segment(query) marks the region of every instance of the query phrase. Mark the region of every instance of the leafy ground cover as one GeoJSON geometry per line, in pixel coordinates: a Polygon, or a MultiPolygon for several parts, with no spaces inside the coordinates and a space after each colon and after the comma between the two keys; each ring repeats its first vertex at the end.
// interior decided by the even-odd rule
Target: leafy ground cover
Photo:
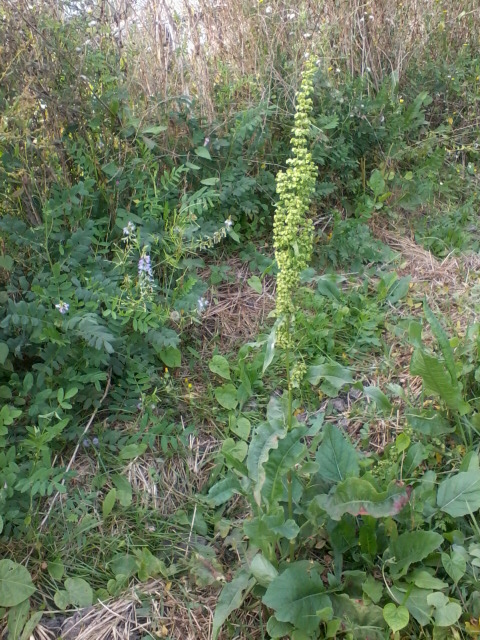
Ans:
{"type": "MultiPolygon", "coordinates": [[[[450,15],[447,8],[432,8],[424,51],[443,50],[444,58],[413,56],[400,77],[385,70],[367,46],[379,15],[353,12],[352,35],[364,44],[360,63],[351,52],[350,66],[328,46],[345,47],[343,36],[330,31],[331,43],[306,35],[271,64],[269,92],[262,94],[252,76],[235,84],[227,68],[217,67],[217,83],[208,100],[199,89],[210,59],[196,79],[179,46],[166,77],[188,78],[198,95],[167,103],[138,88],[142,55],[119,48],[113,28],[94,5],[60,14],[46,2],[39,11],[1,7],[6,72],[2,86],[0,264],[0,619],[4,638],[222,638],[474,638],[480,636],[478,587],[480,482],[479,417],[478,140],[479,61],[474,45],[477,7],[450,15]],[[72,80],[76,68],[86,72],[80,86],[72,80]],[[306,48],[324,55],[303,56],[306,48]],[[61,53],[46,64],[52,49],[61,53]]],[[[281,37],[280,8],[258,4],[247,17],[270,37],[281,37]]],[[[312,15],[285,14],[295,34],[312,15]]]]}

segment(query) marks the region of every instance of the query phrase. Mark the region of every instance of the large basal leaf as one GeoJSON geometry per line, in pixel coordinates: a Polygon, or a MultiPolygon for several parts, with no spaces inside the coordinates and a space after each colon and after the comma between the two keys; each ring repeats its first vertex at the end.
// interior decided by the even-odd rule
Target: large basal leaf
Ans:
{"type": "Polygon", "coordinates": [[[213,486],[208,493],[208,500],[212,506],[218,506],[225,503],[232,498],[234,494],[242,493],[242,488],[237,478],[232,475],[228,475],[213,486]]]}
{"type": "Polygon", "coordinates": [[[443,541],[443,537],[439,533],[428,531],[415,531],[403,533],[392,541],[389,548],[391,557],[395,559],[395,563],[390,565],[390,570],[393,575],[404,575],[412,563],[420,562],[434,551],[440,547],[443,541]]]}
{"type": "Polygon", "coordinates": [[[452,384],[451,378],[444,363],[436,357],[429,356],[423,351],[419,349],[415,349],[412,356],[410,367],[411,374],[421,377],[427,390],[437,394],[446,404],[450,409],[458,411],[462,415],[468,413],[471,408],[463,399],[459,387],[452,384]]]}
{"type": "Polygon", "coordinates": [[[271,450],[278,447],[279,440],[284,438],[287,433],[287,427],[277,420],[260,424],[253,434],[247,457],[247,467],[249,475],[254,484],[253,494],[256,502],[260,505],[261,499],[261,493],[266,477],[266,471],[264,465],[267,461],[271,450]]]}
{"type": "Polygon", "coordinates": [[[353,640],[385,640],[387,626],[383,617],[382,608],[372,604],[364,604],[362,600],[350,598],[347,594],[333,594],[331,597],[335,618],[340,618],[342,622],[342,637],[346,637],[343,634],[350,633],[353,640]]]}
{"type": "Polygon", "coordinates": [[[296,562],[274,579],[268,587],[262,601],[266,606],[274,610],[276,619],[281,622],[290,622],[295,628],[307,632],[317,631],[321,619],[316,613],[322,610],[322,617],[325,609],[332,609],[330,599],[325,593],[325,588],[320,573],[323,568],[317,563],[305,560],[296,562]]]}
{"type": "Polygon", "coordinates": [[[306,446],[300,439],[309,431],[304,427],[297,427],[287,434],[286,437],[279,441],[278,448],[270,451],[268,461],[264,464],[265,474],[265,479],[262,490],[262,494],[268,505],[273,505],[276,501],[281,500],[283,493],[283,480],[288,471],[298,464],[305,454],[306,450],[306,446]]]}
{"type": "Polygon", "coordinates": [[[333,492],[328,495],[321,495],[316,497],[317,504],[325,510],[332,520],[340,520],[345,513],[353,515],[367,515],[377,518],[398,514],[408,502],[409,494],[406,488],[391,482],[386,492],[378,492],[368,481],[358,478],[348,478],[337,485],[333,492]]]}
{"type": "Polygon", "coordinates": [[[461,472],[444,480],[439,486],[437,496],[437,504],[440,509],[453,517],[460,517],[476,511],[480,508],[480,471],[477,469],[465,472],[461,472]]]}
{"type": "Polygon", "coordinates": [[[230,582],[226,583],[221,592],[218,600],[213,619],[212,632],[212,640],[217,639],[222,626],[232,612],[241,606],[247,591],[254,585],[256,579],[250,577],[249,573],[245,571],[241,571],[230,582]]]}
{"type": "Polygon", "coordinates": [[[425,298],[423,305],[425,316],[432,329],[433,333],[437,339],[440,348],[445,361],[445,365],[451,378],[452,385],[456,385],[457,381],[457,375],[453,350],[450,344],[448,337],[439,321],[429,306],[425,298]]]}
{"type": "Polygon", "coordinates": [[[337,363],[329,363],[321,365],[310,366],[307,371],[306,378],[311,384],[315,386],[319,384],[321,380],[326,380],[337,392],[346,384],[353,384],[354,380],[351,371],[347,368],[337,363]]]}
{"type": "Polygon", "coordinates": [[[328,422],[324,429],[324,436],[321,444],[317,451],[316,457],[316,461],[319,466],[319,476],[326,481],[337,483],[342,481],[349,477],[355,477],[359,475],[358,454],[354,447],[346,438],[338,428],[328,422]]]}
{"type": "Polygon", "coordinates": [[[421,589],[409,584],[399,583],[391,586],[389,591],[397,603],[405,606],[411,615],[420,625],[425,626],[430,623],[433,610],[433,606],[428,604],[428,597],[432,592],[432,590],[421,589]]]}
{"type": "Polygon", "coordinates": [[[33,584],[30,574],[26,568],[8,559],[0,560],[0,607],[13,607],[28,599],[34,593],[36,589],[33,584]]]}

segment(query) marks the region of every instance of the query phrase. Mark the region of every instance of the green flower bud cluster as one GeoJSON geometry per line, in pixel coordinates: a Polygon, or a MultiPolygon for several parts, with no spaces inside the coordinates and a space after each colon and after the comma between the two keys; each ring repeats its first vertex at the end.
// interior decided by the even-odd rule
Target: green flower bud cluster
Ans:
{"type": "Polygon", "coordinates": [[[302,362],[297,362],[293,367],[290,373],[290,383],[293,388],[299,388],[307,372],[307,366],[302,362]]]}
{"type": "Polygon", "coordinates": [[[317,170],[307,146],[310,132],[310,117],[313,105],[311,97],[313,90],[313,78],[316,70],[314,61],[309,57],[305,65],[300,89],[296,97],[296,109],[292,140],[292,158],[287,160],[288,167],[286,171],[280,171],[277,175],[276,188],[279,199],[277,203],[274,224],[274,248],[279,271],[277,281],[276,314],[280,321],[277,331],[277,343],[286,348],[293,346],[292,333],[292,317],[295,311],[294,294],[298,288],[300,274],[309,264],[313,246],[313,223],[307,216],[315,186],[317,170]]]}

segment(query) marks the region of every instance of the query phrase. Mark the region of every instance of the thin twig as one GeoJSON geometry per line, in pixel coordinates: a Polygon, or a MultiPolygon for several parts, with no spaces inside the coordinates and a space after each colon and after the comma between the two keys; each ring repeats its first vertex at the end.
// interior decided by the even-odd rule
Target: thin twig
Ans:
{"type": "MultiPolygon", "coordinates": [[[[79,449],[97,414],[100,407],[103,403],[109,392],[111,381],[111,372],[109,372],[106,387],[103,396],[91,415],[78,441],[74,451],[66,468],[66,473],[69,472],[74,462],[79,449]]],[[[61,494],[59,490],[53,497],[47,512],[40,524],[39,530],[42,530],[48,519],[59,495],[61,494]]],[[[62,480],[61,485],[65,486],[65,476],[62,480]]]]}

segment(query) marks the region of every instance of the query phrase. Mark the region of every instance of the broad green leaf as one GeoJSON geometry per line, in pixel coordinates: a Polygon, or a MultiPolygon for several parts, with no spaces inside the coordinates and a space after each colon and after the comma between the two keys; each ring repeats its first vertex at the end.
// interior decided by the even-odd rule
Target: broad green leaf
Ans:
{"type": "Polygon", "coordinates": [[[363,391],[367,397],[374,401],[378,408],[379,409],[389,415],[392,410],[392,405],[387,397],[378,387],[374,386],[370,386],[368,387],[364,387],[363,391]]]}
{"type": "Polygon", "coordinates": [[[240,571],[231,581],[226,583],[221,592],[218,600],[213,619],[212,632],[212,640],[217,640],[221,628],[224,623],[232,612],[241,606],[247,593],[255,583],[255,579],[250,577],[249,573],[245,571],[240,571]]]}
{"type": "Polygon", "coordinates": [[[442,564],[446,572],[454,582],[456,585],[461,578],[465,575],[467,567],[465,558],[459,553],[455,551],[452,551],[451,556],[443,552],[441,556],[442,564]]]}
{"type": "Polygon", "coordinates": [[[236,494],[242,494],[243,492],[239,480],[234,476],[230,475],[221,480],[212,487],[211,488],[208,493],[208,501],[213,506],[218,506],[228,501],[236,494]]]}
{"type": "Polygon", "coordinates": [[[254,432],[252,438],[249,448],[247,459],[247,467],[249,475],[254,484],[253,494],[257,504],[261,504],[261,492],[266,479],[266,470],[264,466],[268,459],[270,450],[278,448],[279,440],[283,439],[287,433],[287,427],[282,424],[278,421],[270,421],[259,425],[254,432]]]}
{"type": "Polygon", "coordinates": [[[237,394],[237,390],[234,385],[230,383],[216,388],[214,393],[217,401],[221,406],[229,410],[235,409],[238,403],[237,394]]]}
{"type": "Polygon", "coordinates": [[[424,559],[434,551],[440,547],[443,541],[443,537],[438,533],[430,531],[413,531],[404,533],[399,536],[390,542],[390,555],[395,559],[395,563],[390,566],[390,570],[393,575],[404,575],[412,563],[419,562],[424,559]]]}
{"type": "Polygon", "coordinates": [[[67,578],[64,583],[65,588],[67,592],[71,604],[80,608],[88,607],[92,605],[93,601],[93,591],[89,584],[84,579],[76,577],[77,578],[67,578]]]}
{"type": "Polygon", "coordinates": [[[461,472],[444,480],[439,486],[437,496],[437,506],[444,512],[456,518],[475,512],[480,508],[480,470],[472,470],[474,471],[461,472]]]}
{"type": "Polygon", "coordinates": [[[338,391],[346,384],[353,384],[354,380],[351,371],[347,368],[337,363],[330,363],[316,366],[310,366],[307,371],[306,378],[311,384],[315,386],[319,384],[321,380],[325,380],[332,385],[333,388],[338,391]]]}
{"type": "Polygon", "coordinates": [[[54,602],[57,608],[64,611],[68,608],[70,604],[70,600],[68,592],[65,590],[57,590],[54,595],[54,602]]]}
{"type": "Polygon", "coordinates": [[[114,507],[117,495],[117,492],[115,488],[112,488],[106,495],[103,501],[102,508],[103,519],[105,520],[110,514],[114,507]]]}
{"type": "Polygon", "coordinates": [[[433,614],[435,625],[439,627],[449,627],[455,624],[462,614],[462,608],[458,602],[454,601],[450,601],[446,595],[440,592],[435,592],[430,594],[427,599],[429,604],[435,607],[434,616],[433,614]]]}
{"type": "Polygon", "coordinates": [[[168,346],[157,352],[160,358],[167,367],[173,368],[177,368],[181,366],[181,351],[177,348],[172,346],[168,346]]]}
{"type": "Polygon", "coordinates": [[[246,442],[242,441],[236,441],[232,438],[228,438],[224,440],[221,451],[223,455],[227,458],[236,460],[242,462],[246,458],[248,450],[248,446],[246,442]]]}
{"type": "Polygon", "coordinates": [[[469,412],[471,408],[463,399],[458,385],[453,385],[449,374],[444,363],[437,358],[428,355],[420,349],[415,349],[411,359],[410,370],[413,375],[417,375],[421,377],[427,390],[439,396],[446,404],[451,409],[457,411],[462,415],[469,412]]]}
{"type": "Polygon", "coordinates": [[[147,547],[134,549],[133,552],[137,560],[137,574],[140,581],[144,582],[151,578],[161,575],[162,577],[166,578],[170,575],[164,562],[153,554],[147,547]]]}
{"type": "Polygon", "coordinates": [[[372,173],[370,178],[368,181],[368,185],[372,190],[376,197],[380,196],[385,190],[385,181],[382,174],[380,170],[376,169],[372,173]]]}
{"type": "Polygon", "coordinates": [[[62,561],[58,558],[55,559],[47,563],[47,569],[49,574],[54,580],[59,581],[63,578],[64,572],[65,570],[62,561]]]}
{"type": "Polygon", "coordinates": [[[264,514],[260,516],[245,520],[243,528],[246,536],[250,539],[252,545],[259,547],[266,555],[271,551],[271,547],[277,543],[282,538],[289,540],[293,540],[297,537],[300,529],[293,519],[285,520],[283,509],[278,512],[271,514],[264,514]]]}
{"type": "Polygon", "coordinates": [[[158,125],[156,126],[149,126],[141,130],[140,134],[146,134],[157,135],[167,130],[167,126],[163,125],[158,125]]]}
{"type": "Polygon", "coordinates": [[[10,272],[13,268],[14,262],[13,258],[9,255],[5,254],[5,255],[0,256],[0,268],[5,270],[10,272]]]}
{"type": "Polygon", "coordinates": [[[243,440],[247,441],[249,437],[251,428],[250,422],[247,418],[241,417],[233,421],[229,428],[236,435],[243,440]]]}
{"type": "Polygon", "coordinates": [[[418,588],[427,589],[431,589],[438,590],[447,589],[449,585],[441,580],[437,578],[427,571],[422,569],[418,569],[408,575],[406,579],[410,582],[413,582],[418,588]]]}
{"type": "Polygon", "coordinates": [[[433,592],[430,590],[420,589],[410,584],[396,583],[390,587],[391,594],[395,599],[397,603],[406,606],[411,615],[420,625],[425,626],[430,623],[433,610],[432,606],[428,604],[427,598],[433,592]]]}
{"type": "Polygon", "coordinates": [[[211,156],[209,151],[207,147],[205,146],[200,146],[195,149],[195,154],[199,157],[209,160],[211,160],[211,156]]]}
{"type": "Polygon", "coordinates": [[[321,575],[323,568],[317,563],[305,560],[295,562],[273,580],[268,587],[261,601],[267,606],[275,611],[275,617],[281,622],[290,622],[295,628],[307,632],[312,632],[318,630],[320,619],[316,612],[332,608],[330,599],[325,593],[325,589],[321,575]]]}
{"type": "Polygon", "coordinates": [[[359,467],[358,462],[359,456],[356,450],[343,433],[335,426],[328,422],[324,428],[324,434],[322,442],[317,451],[316,456],[316,461],[319,466],[319,476],[326,481],[336,483],[343,481],[348,477],[355,477],[359,475],[359,467]]]}
{"type": "Polygon", "coordinates": [[[332,300],[339,302],[343,301],[342,300],[342,295],[336,283],[342,280],[338,276],[331,274],[326,274],[318,278],[317,285],[318,292],[332,300]]]}
{"type": "Polygon", "coordinates": [[[113,483],[117,491],[117,498],[122,507],[126,507],[130,506],[132,502],[132,488],[130,483],[126,477],[118,474],[111,477],[113,483]]]}
{"type": "Polygon", "coordinates": [[[30,640],[33,633],[40,621],[43,616],[43,612],[39,611],[32,614],[32,615],[26,623],[21,636],[19,640],[30,640]]]}
{"type": "Polygon", "coordinates": [[[375,605],[381,600],[383,593],[384,586],[382,582],[374,579],[373,576],[368,576],[362,587],[363,592],[370,598],[375,605]]]}
{"type": "Polygon", "coordinates": [[[227,359],[220,355],[216,355],[212,357],[209,363],[209,369],[214,373],[225,379],[230,379],[230,367],[227,359]]]}
{"type": "Polygon", "coordinates": [[[385,640],[387,626],[383,617],[383,613],[382,608],[371,603],[366,604],[359,600],[351,598],[346,594],[332,594],[331,599],[334,611],[334,617],[342,620],[342,638],[345,632],[350,633],[353,640],[385,640]]]}
{"type": "Polygon", "coordinates": [[[299,463],[304,456],[307,449],[305,444],[300,440],[307,434],[307,428],[299,426],[293,429],[284,438],[279,441],[277,449],[272,449],[269,454],[267,462],[264,464],[265,474],[265,479],[262,492],[267,504],[271,506],[283,497],[283,480],[286,474],[299,463]]]}
{"type": "Polygon", "coordinates": [[[111,570],[115,576],[123,575],[129,577],[135,573],[137,569],[137,559],[133,555],[125,554],[119,554],[114,557],[109,563],[108,565],[111,570]]]}
{"type": "Polygon", "coordinates": [[[28,599],[36,590],[34,586],[29,572],[25,567],[8,559],[0,560],[0,607],[12,607],[17,605],[28,599]]]}
{"type": "Polygon", "coordinates": [[[451,433],[455,431],[455,427],[438,412],[429,412],[423,415],[407,414],[408,425],[415,431],[424,435],[436,438],[451,433]]]}
{"type": "Polygon", "coordinates": [[[8,345],[4,342],[0,342],[0,364],[3,365],[5,364],[9,351],[8,345]]]}
{"type": "Polygon", "coordinates": [[[8,640],[19,640],[20,636],[28,618],[30,607],[30,601],[28,599],[9,609],[7,623],[8,633],[8,640]]]}
{"type": "Polygon", "coordinates": [[[122,460],[128,460],[133,459],[141,455],[145,452],[147,448],[147,444],[143,443],[134,443],[126,446],[122,448],[119,454],[119,458],[122,460]]]}
{"type": "Polygon", "coordinates": [[[383,609],[383,616],[392,631],[395,633],[400,630],[407,626],[409,621],[409,612],[407,608],[403,606],[396,607],[396,605],[392,603],[388,603],[383,609]]]}
{"type": "Polygon", "coordinates": [[[256,292],[256,293],[261,294],[263,290],[263,287],[262,282],[258,276],[254,275],[247,280],[248,285],[256,292]]]}
{"type": "Polygon", "coordinates": [[[277,577],[278,573],[277,569],[263,555],[259,553],[253,559],[250,565],[250,571],[260,585],[266,587],[277,577]]]}
{"type": "Polygon", "coordinates": [[[340,520],[345,513],[353,515],[369,515],[376,518],[399,514],[408,501],[409,497],[406,489],[393,482],[389,485],[387,491],[379,492],[367,481],[360,478],[351,477],[338,484],[329,495],[319,495],[315,499],[319,506],[334,520],[340,520]]]}
{"type": "Polygon", "coordinates": [[[274,616],[272,616],[268,619],[266,628],[268,633],[271,638],[275,640],[287,637],[290,637],[292,632],[295,628],[289,623],[285,622],[281,622],[274,616]]]}
{"type": "Polygon", "coordinates": [[[429,306],[426,299],[424,299],[423,307],[426,318],[431,327],[433,333],[437,340],[445,361],[445,365],[451,378],[451,384],[456,387],[457,385],[457,377],[454,354],[447,335],[444,330],[439,321],[429,306]]]}
{"type": "Polygon", "coordinates": [[[391,304],[396,304],[400,300],[406,296],[409,291],[411,279],[411,276],[405,276],[398,279],[391,288],[387,297],[387,301],[391,304]]]}

